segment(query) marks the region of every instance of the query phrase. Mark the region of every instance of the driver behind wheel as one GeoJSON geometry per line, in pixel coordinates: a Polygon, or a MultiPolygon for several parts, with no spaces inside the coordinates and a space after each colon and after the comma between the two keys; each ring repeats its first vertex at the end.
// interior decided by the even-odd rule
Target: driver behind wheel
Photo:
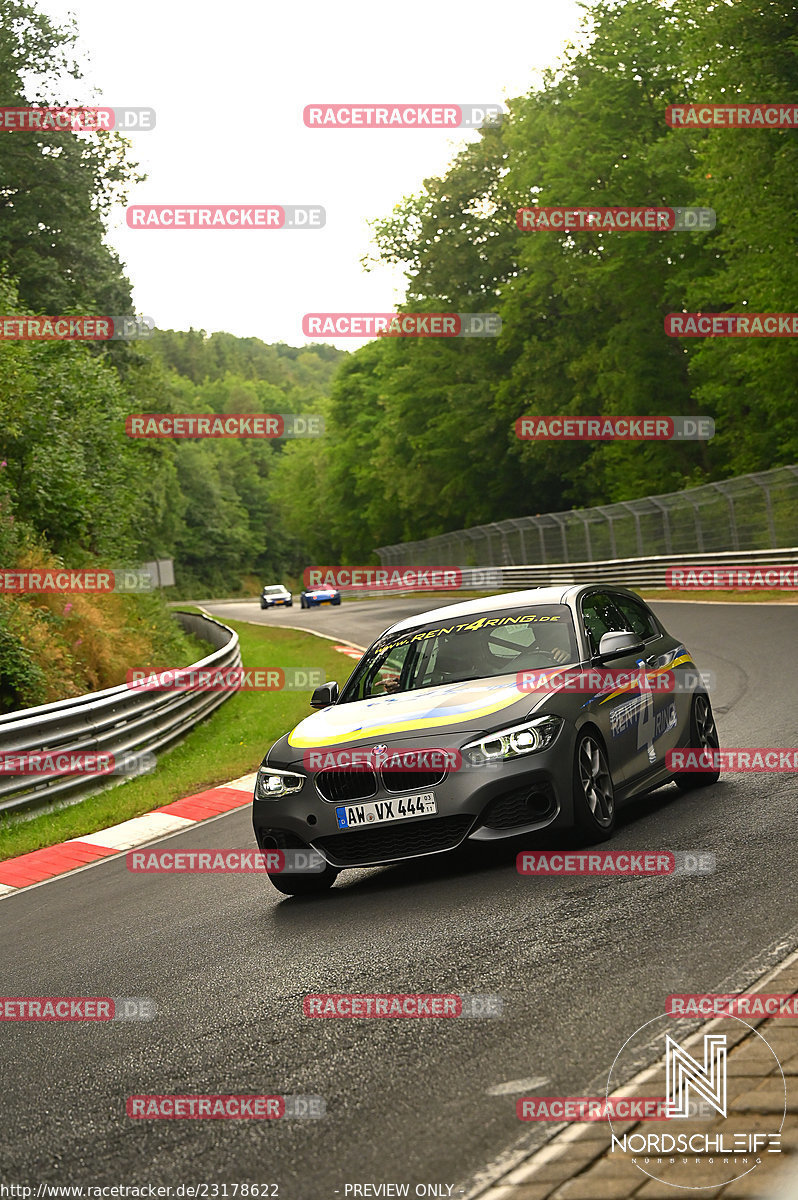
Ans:
{"type": "Polygon", "coordinates": [[[562,665],[575,660],[567,626],[553,623],[534,625],[535,639],[534,645],[520,655],[513,665],[515,669],[534,669],[541,666],[562,665]]]}
{"type": "Polygon", "coordinates": [[[462,680],[478,678],[486,674],[490,674],[490,664],[485,653],[484,639],[476,637],[473,633],[469,636],[451,634],[442,636],[438,641],[433,669],[433,684],[438,685],[462,680]]]}

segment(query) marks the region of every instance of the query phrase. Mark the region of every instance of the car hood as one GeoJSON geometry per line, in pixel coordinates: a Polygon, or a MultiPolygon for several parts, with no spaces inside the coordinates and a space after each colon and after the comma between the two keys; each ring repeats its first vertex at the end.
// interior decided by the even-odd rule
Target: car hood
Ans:
{"type": "Polygon", "coordinates": [[[370,739],[390,739],[392,743],[422,736],[456,732],[471,733],[523,718],[542,701],[538,697],[517,691],[516,676],[512,675],[493,679],[451,684],[331,706],[306,718],[287,736],[288,746],[299,749],[349,744],[370,739]]]}

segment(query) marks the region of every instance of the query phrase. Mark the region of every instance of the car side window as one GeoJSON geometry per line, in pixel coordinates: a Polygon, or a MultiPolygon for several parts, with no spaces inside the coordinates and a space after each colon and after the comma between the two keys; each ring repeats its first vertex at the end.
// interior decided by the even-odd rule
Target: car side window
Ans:
{"type": "Polygon", "coordinates": [[[621,612],[627,623],[627,628],[635,633],[645,641],[660,636],[660,631],[651,615],[641,604],[630,597],[621,594],[617,594],[612,597],[615,604],[621,612]]]}
{"type": "Polygon", "coordinates": [[[587,595],[582,601],[582,614],[584,627],[592,655],[598,654],[601,637],[608,632],[620,632],[628,629],[627,619],[615,605],[612,598],[606,593],[596,592],[587,595]]]}

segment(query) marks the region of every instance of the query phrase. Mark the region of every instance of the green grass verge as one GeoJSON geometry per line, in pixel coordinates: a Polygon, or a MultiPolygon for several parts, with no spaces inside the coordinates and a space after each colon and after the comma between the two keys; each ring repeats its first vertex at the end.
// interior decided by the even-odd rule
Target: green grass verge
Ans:
{"type": "MultiPolygon", "coordinates": [[[[269,746],[310,712],[310,692],[253,692],[237,692],[177,746],[160,756],[155,772],[126,782],[72,806],[26,820],[12,815],[0,819],[0,860],[103,829],[187,796],[219,785],[255,770],[269,746]]],[[[255,671],[279,667],[311,667],[323,670],[326,679],[344,682],[356,663],[333,648],[333,643],[310,634],[232,621],[223,621],[239,633],[244,666],[255,671]]]]}

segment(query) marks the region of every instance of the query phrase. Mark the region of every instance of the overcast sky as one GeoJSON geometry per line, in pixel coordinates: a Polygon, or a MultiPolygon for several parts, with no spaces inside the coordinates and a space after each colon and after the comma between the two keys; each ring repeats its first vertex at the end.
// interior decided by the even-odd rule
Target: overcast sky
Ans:
{"type": "MultiPolygon", "coordinates": [[[[134,284],[134,306],[164,328],[216,330],[303,345],[302,314],[309,311],[390,311],[404,294],[401,274],[381,268],[365,274],[359,260],[370,248],[369,220],[386,215],[401,198],[419,190],[424,178],[442,173],[468,133],[460,130],[307,129],[302,112],[307,103],[500,102],[528,90],[576,34],[580,12],[576,0],[505,0],[500,6],[466,0],[439,8],[425,0],[407,0],[400,5],[348,0],[313,0],[275,5],[272,0],[232,0],[213,4],[171,0],[139,0],[123,7],[104,0],[40,0],[41,7],[59,22],[69,13],[76,15],[87,79],[107,106],[149,106],[156,110],[156,129],[131,135],[132,154],[149,178],[131,191],[130,204],[322,204],[328,217],[324,230],[129,230],[119,209],[108,234],[134,284]]],[[[361,343],[347,338],[333,343],[350,350],[361,343]]]]}

